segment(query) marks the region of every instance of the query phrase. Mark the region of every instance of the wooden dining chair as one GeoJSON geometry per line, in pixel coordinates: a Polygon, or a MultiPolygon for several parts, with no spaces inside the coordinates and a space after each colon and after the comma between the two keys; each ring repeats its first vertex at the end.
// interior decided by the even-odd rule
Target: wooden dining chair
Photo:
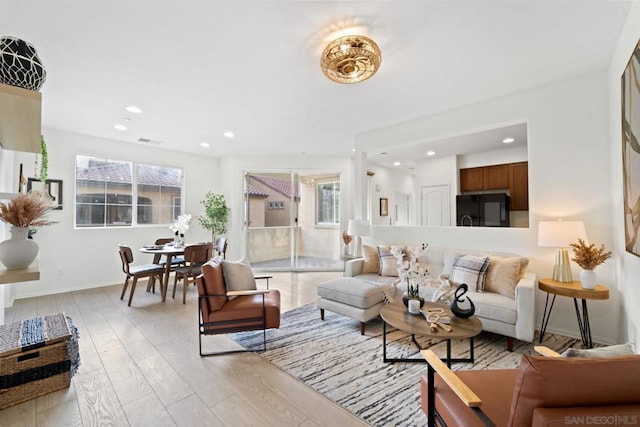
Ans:
{"type": "Polygon", "coordinates": [[[227,241],[228,240],[224,237],[218,237],[220,238],[216,239],[215,245],[215,249],[217,253],[217,255],[223,257],[221,258],[226,259],[227,241]]]}
{"type": "Polygon", "coordinates": [[[174,285],[172,298],[175,298],[175,296],[178,280],[183,279],[183,304],[186,304],[186,294],[189,283],[189,279],[192,278],[195,286],[195,277],[201,274],[201,266],[209,260],[212,256],[213,248],[213,244],[209,242],[210,243],[204,243],[189,245],[185,247],[184,260],[185,258],[185,265],[179,266],[175,269],[174,285]]]}
{"type": "MultiPolygon", "coordinates": [[[[172,259],[171,271],[173,271],[177,266],[184,265],[185,261],[184,256],[177,256],[172,259]]],[[[155,254],[153,261],[154,264],[158,264],[166,267],[166,260],[162,258],[162,254],[155,254]]],[[[159,238],[155,240],[155,245],[165,245],[174,241],[174,238],[159,238]]]]}
{"type": "Polygon", "coordinates": [[[152,286],[157,276],[162,284],[165,268],[157,264],[148,264],[136,266],[131,266],[134,260],[132,251],[130,247],[122,244],[119,247],[119,253],[122,264],[122,269],[126,276],[121,295],[121,300],[123,299],[127,289],[130,278],[133,278],[128,304],[130,307],[138,279],[141,278],[147,277],[152,286]]]}

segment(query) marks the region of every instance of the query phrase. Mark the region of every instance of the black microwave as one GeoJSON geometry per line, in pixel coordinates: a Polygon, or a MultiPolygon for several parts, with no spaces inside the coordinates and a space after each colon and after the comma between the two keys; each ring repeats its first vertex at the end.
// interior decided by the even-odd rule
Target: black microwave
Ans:
{"type": "Polygon", "coordinates": [[[475,226],[498,227],[510,227],[509,196],[505,193],[487,193],[485,194],[478,194],[458,195],[456,199],[456,222],[458,226],[475,226]]]}

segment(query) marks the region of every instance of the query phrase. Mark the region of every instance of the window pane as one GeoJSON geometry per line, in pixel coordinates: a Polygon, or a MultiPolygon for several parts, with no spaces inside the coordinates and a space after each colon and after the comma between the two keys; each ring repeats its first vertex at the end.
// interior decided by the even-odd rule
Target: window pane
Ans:
{"type": "Polygon", "coordinates": [[[340,213],[339,212],[339,197],[340,193],[339,188],[339,182],[333,182],[329,183],[323,183],[317,184],[317,224],[330,225],[339,224],[340,213]]]}
{"type": "MultiPolygon", "coordinates": [[[[140,164],[137,167],[137,184],[138,200],[139,206],[143,208],[144,212],[144,220],[138,219],[138,223],[153,224],[168,224],[174,221],[180,213],[180,206],[182,183],[182,170],[178,168],[140,164]],[[176,210],[176,199],[179,207],[176,210]]],[[[140,217],[141,211],[139,207],[138,214],[140,217]]]]}
{"type": "Polygon", "coordinates": [[[76,158],[76,226],[85,227],[129,226],[133,225],[133,210],[137,213],[137,224],[170,224],[181,214],[182,186],[183,177],[181,168],[139,164],[135,165],[136,175],[133,174],[134,166],[132,162],[111,160],[79,155],[76,158]]]}
{"type": "Polygon", "coordinates": [[[102,159],[89,156],[77,155],[76,160],[76,217],[75,222],[77,226],[131,225],[132,221],[131,212],[131,203],[133,175],[132,177],[133,166],[131,162],[102,159]]]}

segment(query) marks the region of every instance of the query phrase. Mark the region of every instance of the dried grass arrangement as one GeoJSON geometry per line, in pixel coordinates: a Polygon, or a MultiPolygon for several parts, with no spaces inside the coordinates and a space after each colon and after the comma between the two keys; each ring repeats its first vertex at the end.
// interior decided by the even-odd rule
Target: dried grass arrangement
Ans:
{"type": "Polygon", "coordinates": [[[50,225],[57,223],[56,221],[51,221],[46,219],[47,213],[53,208],[52,201],[38,192],[30,192],[28,193],[20,193],[8,203],[0,203],[0,220],[9,224],[15,227],[38,227],[50,225]]]}
{"type": "Polygon", "coordinates": [[[610,251],[606,251],[604,244],[597,248],[594,243],[587,245],[582,239],[578,239],[578,243],[571,243],[570,245],[573,249],[574,255],[571,259],[577,263],[582,268],[586,270],[592,270],[610,258],[612,254],[610,251]]]}
{"type": "Polygon", "coordinates": [[[350,245],[348,244],[352,241],[353,237],[346,232],[348,231],[344,231],[342,234],[342,239],[345,245],[350,245]]]}

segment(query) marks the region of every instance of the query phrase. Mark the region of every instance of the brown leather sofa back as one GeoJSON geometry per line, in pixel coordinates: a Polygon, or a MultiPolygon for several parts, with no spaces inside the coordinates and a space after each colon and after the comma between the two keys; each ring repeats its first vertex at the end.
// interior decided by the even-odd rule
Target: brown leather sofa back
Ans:
{"type": "Polygon", "coordinates": [[[509,426],[532,426],[534,408],[552,408],[585,407],[640,404],[640,355],[620,356],[596,359],[568,358],[552,358],[523,355],[514,388],[509,426]]]}

